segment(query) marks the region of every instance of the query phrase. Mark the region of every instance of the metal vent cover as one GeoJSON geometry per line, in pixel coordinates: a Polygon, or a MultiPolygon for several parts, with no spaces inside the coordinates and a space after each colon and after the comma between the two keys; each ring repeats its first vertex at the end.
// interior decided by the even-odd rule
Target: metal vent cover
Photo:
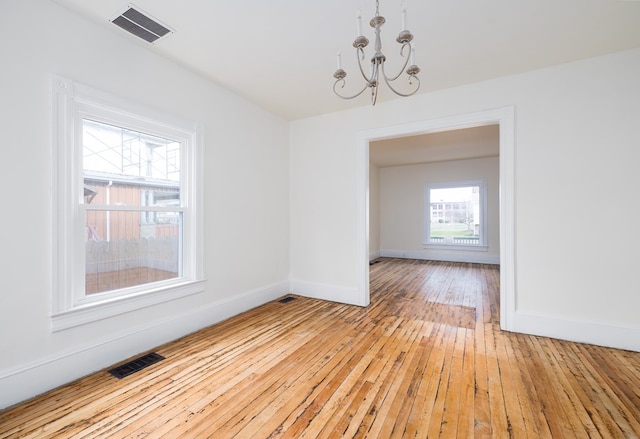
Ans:
{"type": "Polygon", "coordinates": [[[164,357],[160,355],[155,352],[152,352],[119,366],[112,369],[108,371],[111,375],[119,379],[123,378],[141,370],[164,359],[164,357]]]}
{"type": "Polygon", "coordinates": [[[133,5],[129,5],[126,10],[112,19],[110,21],[130,33],[152,44],[159,39],[173,32],[169,27],[161,23],[157,20],[133,5]]]}

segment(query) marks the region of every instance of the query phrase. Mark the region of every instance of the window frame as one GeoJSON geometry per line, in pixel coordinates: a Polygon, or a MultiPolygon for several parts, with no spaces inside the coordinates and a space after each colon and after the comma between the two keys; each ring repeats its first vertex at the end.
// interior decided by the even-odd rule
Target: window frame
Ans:
{"type": "MultiPolygon", "coordinates": [[[[52,85],[53,99],[53,163],[52,178],[53,239],[51,328],[53,332],[143,308],[204,291],[203,234],[203,159],[203,129],[199,124],[169,115],[161,111],[143,106],[62,77],[54,76],[52,85]],[[178,278],[90,295],[85,294],[85,208],[83,191],[82,136],[84,119],[90,119],[147,133],[167,137],[181,142],[181,209],[183,217],[181,256],[183,274],[178,278]]],[[[125,206],[114,210],[128,210],[125,206]]]]}
{"type": "Polygon", "coordinates": [[[428,249],[446,250],[467,251],[479,251],[484,252],[488,251],[487,236],[487,183],[486,179],[473,180],[425,183],[424,202],[424,226],[425,230],[423,240],[423,248],[428,249]],[[431,230],[431,206],[430,193],[432,189],[456,188],[478,186],[479,190],[480,225],[479,230],[479,243],[476,245],[449,243],[434,243],[430,242],[431,230]]]}

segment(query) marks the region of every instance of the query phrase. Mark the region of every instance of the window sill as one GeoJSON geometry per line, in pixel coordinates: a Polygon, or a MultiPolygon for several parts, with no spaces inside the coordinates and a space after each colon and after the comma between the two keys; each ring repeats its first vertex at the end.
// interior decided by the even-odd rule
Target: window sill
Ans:
{"type": "Polygon", "coordinates": [[[72,309],[56,313],[51,316],[51,332],[56,332],[89,323],[151,306],[204,291],[205,280],[198,281],[187,281],[181,284],[168,286],[146,291],[145,293],[117,298],[113,298],[76,307],[72,309]]]}
{"type": "Polygon", "coordinates": [[[424,249],[447,250],[458,251],[467,251],[488,252],[488,245],[475,245],[453,244],[428,244],[424,243],[423,246],[424,249]]]}

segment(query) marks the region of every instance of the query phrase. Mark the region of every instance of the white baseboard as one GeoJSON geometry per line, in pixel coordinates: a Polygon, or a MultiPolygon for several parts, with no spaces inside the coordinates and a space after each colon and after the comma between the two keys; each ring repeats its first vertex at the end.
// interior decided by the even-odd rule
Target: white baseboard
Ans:
{"type": "Polygon", "coordinates": [[[537,315],[516,310],[513,322],[513,331],[528,334],[576,342],[640,352],[640,328],[634,328],[618,327],[597,322],[566,319],[550,316],[537,315]]]}
{"type": "Polygon", "coordinates": [[[381,256],[380,251],[375,251],[377,252],[371,252],[369,255],[369,261],[375,260],[381,256]]]}
{"type": "Polygon", "coordinates": [[[500,263],[500,259],[499,255],[489,255],[479,252],[464,252],[456,253],[432,251],[416,251],[394,250],[380,250],[380,257],[400,258],[424,260],[428,260],[452,262],[460,262],[477,263],[499,265],[500,263]]]}
{"type": "Polygon", "coordinates": [[[10,369],[0,370],[0,409],[8,407],[89,374],[110,366],[128,358],[211,325],[287,294],[290,287],[288,281],[283,281],[211,303],[183,313],[110,334],[104,338],[51,355],[10,369]]]}
{"type": "Polygon", "coordinates": [[[360,305],[359,300],[360,294],[356,288],[309,282],[292,280],[291,283],[291,293],[306,297],[354,305],[360,305]]]}

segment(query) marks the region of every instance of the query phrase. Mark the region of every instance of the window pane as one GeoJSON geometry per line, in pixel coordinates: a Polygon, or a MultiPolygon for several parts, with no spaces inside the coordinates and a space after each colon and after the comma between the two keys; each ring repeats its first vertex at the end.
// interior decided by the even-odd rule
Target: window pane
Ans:
{"type": "Polygon", "coordinates": [[[464,187],[455,187],[431,189],[429,193],[430,201],[430,231],[429,242],[437,244],[450,244],[479,245],[480,221],[480,186],[466,186],[464,187]]]}
{"type": "MultiPolygon", "coordinates": [[[[180,207],[180,143],[167,139],[87,119],[83,119],[83,155],[84,203],[96,206],[180,207]]],[[[101,211],[86,209],[86,273],[85,293],[90,294],[120,289],[178,277],[182,270],[180,266],[180,248],[181,212],[144,210],[134,212],[117,210],[101,211]]]]}
{"type": "Polygon", "coordinates": [[[83,160],[84,182],[84,200],[86,204],[139,206],[140,205],[180,205],[180,143],[167,139],[90,120],[83,119],[83,160]],[[143,191],[160,193],[156,199],[163,201],[151,204],[143,202],[141,195],[143,191]],[[171,199],[171,204],[166,204],[167,197],[171,199]],[[162,196],[164,192],[169,193],[162,196]]]}
{"type": "Polygon", "coordinates": [[[86,274],[85,293],[91,294],[140,285],[179,277],[182,271],[180,254],[182,219],[181,213],[172,212],[130,211],[95,211],[87,210],[86,215],[86,274]]]}

